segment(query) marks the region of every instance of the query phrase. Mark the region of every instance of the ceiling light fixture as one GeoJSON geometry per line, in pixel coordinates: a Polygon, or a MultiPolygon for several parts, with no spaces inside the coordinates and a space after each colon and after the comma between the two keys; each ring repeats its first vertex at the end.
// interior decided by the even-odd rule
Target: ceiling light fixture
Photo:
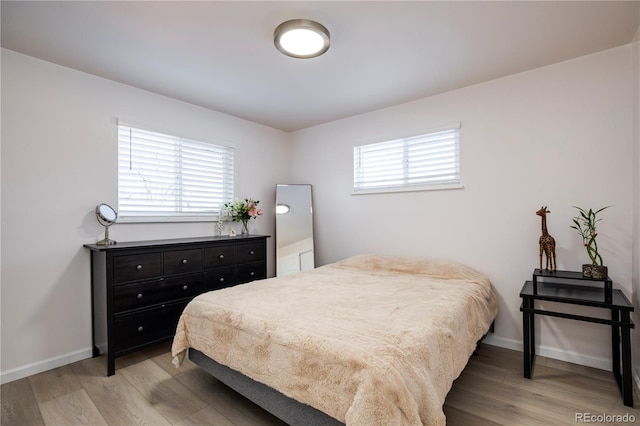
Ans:
{"type": "Polygon", "coordinates": [[[329,49],[330,43],[330,35],[328,30],[322,25],[314,21],[303,19],[295,19],[284,22],[277,27],[274,32],[274,42],[277,49],[286,55],[297,58],[313,58],[321,55],[329,49]]]}
{"type": "Polygon", "coordinates": [[[290,209],[289,205],[285,204],[277,204],[276,207],[276,214],[278,214],[279,215],[288,213],[290,210],[290,209]]]}

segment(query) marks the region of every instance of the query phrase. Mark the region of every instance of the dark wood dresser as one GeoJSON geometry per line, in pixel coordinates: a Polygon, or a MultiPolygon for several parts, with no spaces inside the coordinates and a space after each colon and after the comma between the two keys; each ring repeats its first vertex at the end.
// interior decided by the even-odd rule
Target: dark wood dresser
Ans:
{"type": "Polygon", "coordinates": [[[93,357],[107,353],[107,372],[109,376],[115,374],[115,358],[149,346],[170,340],[174,335],[179,317],[187,303],[194,297],[201,293],[265,278],[267,274],[266,235],[248,235],[231,237],[206,237],[118,243],[110,246],[91,244],[83,245],[91,252],[92,321],[93,357]]]}

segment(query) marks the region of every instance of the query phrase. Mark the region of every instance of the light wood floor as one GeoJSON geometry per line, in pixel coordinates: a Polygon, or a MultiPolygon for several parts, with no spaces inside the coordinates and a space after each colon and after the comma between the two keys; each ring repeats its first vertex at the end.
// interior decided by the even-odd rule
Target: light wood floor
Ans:
{"type": "MultiPolygon", "coordinates": [[[[3,385],[0,389],[2,405],[1,424],[26,426],[45,425],[161,425],[284,426],[282,422],[246,400],[189,362],[179,369],[172,367],[168,344],[116,359],[117,374],[107,378],[105,356],[85,360],[3,385]]],[[[522,378],[522,353],[483,344],[478,356],[472,357],[467,367],[454,384],[444,406],[448,425],[576,425],[576,413],[633,415],[640,424],[640,410],[624,407],[612,373],[544,358],[538,357],[533,380],[522,378]]]]}

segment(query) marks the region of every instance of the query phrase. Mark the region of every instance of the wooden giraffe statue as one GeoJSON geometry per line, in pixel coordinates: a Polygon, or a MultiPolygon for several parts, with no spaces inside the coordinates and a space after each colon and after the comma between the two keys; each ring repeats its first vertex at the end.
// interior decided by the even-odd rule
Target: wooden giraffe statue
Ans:
{"type": "Polygon", "coordinates": [[[542,234],[539,240],[540,254],[540,269],[542,269],[542,264],[543,252],[546,256],[546,269],[553,272],[556,268],[556,264],[555,241],[553,237],[549,235],[546,223],[546,214],[550,212],[545,205],[535,213],[542,218],[542,234]]]}

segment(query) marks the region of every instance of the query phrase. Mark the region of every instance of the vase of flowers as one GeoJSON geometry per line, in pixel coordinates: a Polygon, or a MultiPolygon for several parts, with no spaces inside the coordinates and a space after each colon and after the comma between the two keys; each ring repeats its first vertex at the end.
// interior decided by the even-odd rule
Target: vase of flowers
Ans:
{"type": "Polygon", "coordinates": [[[578,231],[582,238],[584,246],[592,263],[582,265],[582,272],[584,277],[599,279],[606,279],[608,276],[608,267],[604,266],[602,257],[598,250],[598,246],[596,241],[597,233],[595,224],[601,220],[596,215],[610,206],[604,207],[597,210],[589,209],[588,210],[574,206],[579,212],[579,216],[574,217],[572,228],[578,231]]]}
{"type": "Polygon", "coordinates": [[[235,199],[231,202],[224,205],[228,213],[228,216],[234,221],[242,223],[241,235],[249,235],[248,226],[249,219],[254,219],[263,214],[263,210],[258,208],[259,201],[252,198],[246,198],[243,200],[235,199]]]}

